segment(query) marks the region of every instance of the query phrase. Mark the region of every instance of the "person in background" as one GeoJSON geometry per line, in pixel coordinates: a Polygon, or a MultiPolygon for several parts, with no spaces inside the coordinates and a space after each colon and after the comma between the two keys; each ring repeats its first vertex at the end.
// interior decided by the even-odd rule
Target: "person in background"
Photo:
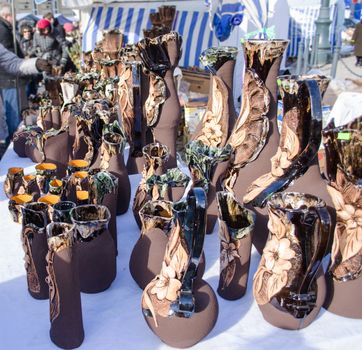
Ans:
{"type": "MultiPolygon", "coordinates": [[[[12,136],[20,122],[20,110],[27,107],[27,102],[25,88],[27,81],[19,80],[8,74],[5,73],[0,75],[0,93],[3,103],[8,131],[10,137],[12,136]]],[[[12,22],[13,22],[12,9],[8,3],[2,3],[0,6],[0,44],[2,44],[4,48],[22,58],[23,56],[19,45],[17,41],[15,47],[14,42],[12,22]]]]}
{"type": "MultiPolygon", "coordinates": [[[[6,74],[13,78],[17,76],[27,76],[37,74],[44,71],[50,74],[51,70],[51,64],[47,61],[39,58],[25,59],[20,58],[0,44],[0,77],[6,74]]],[[[4,143],[8,144],[10,141],[10,131],[8,127],[9,124],[5,122],[6,118],[3,106],[7,102],[2,98],[2,94],[0,94],[0,143],[4,143]]]]}
{"type": "Polygon", "coordinates": [[[30,51],[32,47],[33,37],[33,29],[29,24],[25,23],[20,28],[20,36],[21,34],[20,43],[20,47],[22,51],[24,57],[26,58],[30,57],[30,51]]]}
{"type": "Polygon", "coordinates": [[[65,42],[59,42],[51,31],[51,23],[46,19],[41,19],[36,23],[37,31],[34,35],[32,48],[30,51],[31,56],[34,57],[34,56],[48,60],[52,62],[54,66],[61,66],[63,72],[68,60],[68,55],[66,47],[65,42]]]}
{"type": "MultiPolygon", "coordinates": [[[[25,58],[29,58],[31,54],[31,52],[33,41],[33,37],[34,29],[29,23],[25,23],[20,26],[20,47],[25,58]]],[[[26,88],[26,94],[28,98],[30,95],[34,95],[37,93],[38,85],[38,84],[41,79],[41,78],[38,73],[36,76],[32,76],[26,88]]]]}
{"type": "Polygon", "coordinates": [[[65,40],[65,32],[62,26],[59,22],[50,11],[49,13],[45,14],[43,18],[49,20],[49,23],[50,21],[52,28],[52,32],[54,33],[55,39],[56,37],[58,41],[61,42],[65,40]]]}
{"type": "Polygon", "coordinates": [[[356,66],[362,66],[362,20],[356,25],[352,38],[352,43],[354,43],[354,53],[356,57],[356,66]]]}

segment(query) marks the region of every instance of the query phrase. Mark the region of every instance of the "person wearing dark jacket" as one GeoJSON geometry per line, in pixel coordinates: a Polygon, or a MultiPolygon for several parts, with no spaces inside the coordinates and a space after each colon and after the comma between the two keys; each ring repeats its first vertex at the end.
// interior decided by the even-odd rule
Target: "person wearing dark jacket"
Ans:
{"type": "MultiPolygon", "coordinates": [[[[25,59],[20,58],[0,44],[0,76],[6,75],[13,77],[28,76],[36,74],[44,71],[50,74],[51,66],[49,62],[45,60],[37,58],[25,59]]],[[[8,137],[8,143],[13,131],[11,128],[15,124],[9,120],[8,121],[9,114],[5,114],[3,106],[6,102],[4,99],[3,90],[0,90],[0,140],[4,140],[8,137]]]]}
{"type": "MultiPolygon", "coordinates": [[[[0,92],[3,102],[8,130],[10,137],[11,137],[20,122],[20,112],[21,108],[26,107],[25,82],[21,82],[8,74],[0,74],[0,92]]],[[[13,22],[12,9],[8,3],[0,4],[0,42],[4,47],[7,50],[16,54],[21,57],[23,57],[20,47],[16,40],[16,48],[14,45],[13,31],[12,22],[13,22]]]]}
{"type": "Polygon", "coordinates": [[[34,34],[32,48],[30,51],[30,55],[48,60],[53,62],[53,65],[60,65],[64,69],[67,63],[68,59],[68,55],[65,43],[57,40],[51,31],[51,23],[46,19],[40,19],[37,23],[37,32],[34,34]]]}
{"type": "Polygon", "coordinates": [[[30,50],[32,49],[33,37],[33,28],[28,24],[23,24],[20,28],[20,32],[21,36],[20,41],[20,47],[25,58],[26,57],[30,57],[30,50]]]}
{"type": "Polygon", "coordinates": [[[65,31],[63,27],[59,22],[50,11],[49,13],[45,14],[43,18],[47,19],[51,23],[52,29],[52,31],[57,40],[61,42],[65,40],[65,31]]]}

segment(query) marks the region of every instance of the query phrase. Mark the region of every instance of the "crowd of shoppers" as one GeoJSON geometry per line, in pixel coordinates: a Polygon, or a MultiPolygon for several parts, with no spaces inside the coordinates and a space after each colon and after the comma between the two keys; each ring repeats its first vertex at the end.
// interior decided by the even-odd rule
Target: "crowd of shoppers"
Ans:
{"type": "Polygon", "coordinates": [[[35,26],[26,22],[19,25],[18,32],[14,33],[13,22],[13,16],[11,7],[8,3],[0,4],[0,143],[9,143],[14,132],[15,132],[20,121],[21,110],[27,107],[27,96],[37,93],[38,84],[43,79],[43,73],[52,74],[52,67],[57,67],[59,71],[63,73],[73,68],[69,58],[68,51],[72,44],[70,39],[75,28],[70,22],[64,28],[51,13],[46,14],[43,18],[38,20],[35,26]],[[14,41],[14,34],[16,38],[14,41]]]}

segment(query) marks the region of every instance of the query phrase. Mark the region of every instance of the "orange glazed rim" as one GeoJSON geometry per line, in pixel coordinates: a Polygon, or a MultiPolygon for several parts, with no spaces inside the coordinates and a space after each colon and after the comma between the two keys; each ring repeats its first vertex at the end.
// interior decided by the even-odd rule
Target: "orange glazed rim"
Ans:
{"type": "Polygon", "coordinates": [[[78,178],[84,179],[85,178],[88,176],[88,172],[86,171],[76,171],[74,174],[75,177],[78,178]]]}
{"type": "Polygon", "coordinates": [[[38,170],[56,170],[57,168],[57,166],[53,163],[40,163],[35,166],[35,168],[38,170]]]}
{"type": "Polygon", "coordinates": [[[89,199],[89,195],[88,191],[82,190],[78,190],[80,191],[76,191],[76,196],[78,200],[85,200],[89,199]]]}
{"type": "Polygon", "coordinates": [[[74,167],[80,168],[87,167],[89,166],[89,162],[83,159],[73,159],[75,160],[70,160],[68,163],[69,166],[74,167]]]}
{"type": "Polygon", "coordinates": [[[26,175],[23,177],[25,181],[29,181],[35,179],[35,175],[26,175]]]}
{"type": "Polygon", "coordinates": [[[21,167],[11,167],[9,168],[8,169],[8,174],[14,175],[20,173],[21,171],[22,173],[24,169],[21,167]]]}
{"type": "Polygon", "coordinates": [[[52,179],[50,182],[50,186],[55,187],[61,187],[63,183],[63,181],[59,179],[52,179]]]}
{"type": "Polygon", "coordinates": [[[28,203],[32,202],[33,198],[33,196],[29,194],[18,194],[13,196],[9,199],[15,201],[16,204],[21,204],[28,203]]]}
{"type": "Polygon", "coordinates": [[[43,196],[38,199],[38,202],[45,203],[51,205],[58,204],[56,203],[60,202],[60,197],[56,195],[48,194],[43,196]]]}

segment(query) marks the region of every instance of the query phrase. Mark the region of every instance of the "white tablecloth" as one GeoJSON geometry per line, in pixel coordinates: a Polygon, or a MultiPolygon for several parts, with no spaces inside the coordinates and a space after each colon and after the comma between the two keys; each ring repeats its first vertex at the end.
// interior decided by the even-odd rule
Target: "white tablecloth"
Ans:
{"type": "MultiPolygon", "coordinates": [[[[339,317],[322,309],[318,317],[308,328],[298,331],[287,331],[273,327],[264,320],[252,295],[252,277],[255,272],[260,256],[253,250],[249,280],[249,287],[246,294],[242,299],[230,302],[219,298],[219,317],[215,327],[205,339],[194,347],[194,349],[228,349],[286,349],[290,350],[305,349],[340,349],[349,350],[362,349],[362,320],[356,320],[339,317]]],[[[25,172],[33,171],[32,163],[27,159],[19,158],[10,147],[0,162],[0,337],[0,349],[5,350],[18,349],[36,350],[57,348],[49,339],[49,300],[41,301],[33,299],[27,291],[22,247],[20,240],[20,225],[13,223],[7,208],[8,202],[2,189],[8,166],[20,166],[25,168],[25,172]]],[[[140,234],[133,217],[131,209],[126,214],[118,217],[118,243],[117,276],[111,287],[103,293],[93,295],[81,293],[85,338],[82,348],[99,350],[112,349],[169,349],[148,328],[142,316],[140,304],[141,292],[129,273],[128,264],[131,251],[140,234]]],[[[219,243],[216,226],[214,233],[206,237],[205,243],[206,265],[205,280],[216,290],[218,282],[219,262],[218,263],[219,243]]],[[[131,176],[132,196],[140,179],[139,175],[131,176]]]]}

